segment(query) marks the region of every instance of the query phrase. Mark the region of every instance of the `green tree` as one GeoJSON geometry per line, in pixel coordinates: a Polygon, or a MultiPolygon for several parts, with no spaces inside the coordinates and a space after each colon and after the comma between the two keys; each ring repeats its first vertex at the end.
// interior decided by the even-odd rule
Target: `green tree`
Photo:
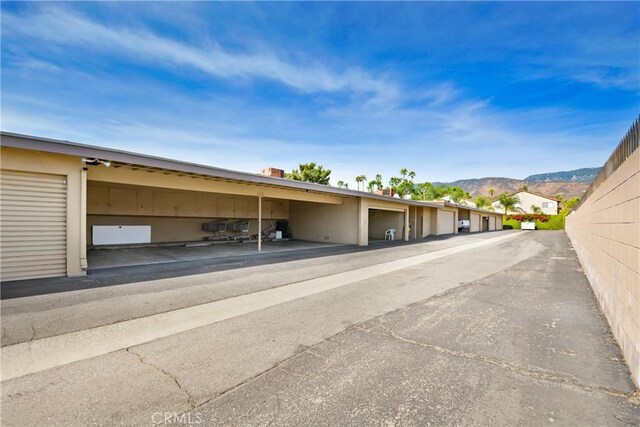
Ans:
{"type": "Polygon", "coordinates": [[[371,180],[368,185],[367,187],[369,192],[373,192],[374,189],[382,190],[383,186],[382,175],[380,174],[376,174],[375,179],[371,180]]]}
{"type": "Polygon", "coordinates": [[[477,208],[482,209],[487,208],[492,205],[491,204],[491,200],[485,196],[481,195],[478,195],[474,201],[477,208]]]}
{"type": "Polygon", "coordinates": [[[531,209],[532,213],[537,214],[538,214],[542,213],[542,209],[538,206],[534,205],[531,205],[531,209]]]}
{"type": "Polygon", "coordinates": [[[560,215],[567,216],[572,210],[580,201],[580,197],[573,197],[575,198],[567,199],[564,201],[562,210],[560,211],[560,215]]]}
{"type": "Polygon", "coordinates": [[[337,186],[341,188],[345,188],[348,189],[348,183],[343,182],[345,181],[340,180],[337,182],[337,186]]]}
{"type": "Polygon", "coordinates": [[[446,195],[448,195],[451,201],[457,204],[461,203],[465,199],[470,199],[470,194],[460,187],[456,186],[451,186],[446,188],[446,195]]]}
{"type": "Polygon", "coordinates": [[[493,188],[489,188],[488,192],[490,197],[493,198],[493,197],[495,193],[495,189],[493,188]]]}
{"type": "Polygon", "coordinates": [[[524,184],[520,187],[519,187],[518,191],[528,191],[528,185],[526,184],[524,184]]]}
{"type": "Polygon", "coordinates": [[[560,192],[555,195],[558,202],[558,209],[562,211],[565,201],[564,197],[563,199],[563,194],[564,193],[560,192]]]}
{"type": "Polygon", "coordinates": [[[446,186],[435,186],[429,182],[425,182],[414,185],[413,199],[418,200],[439,200],[448,195],[452,201],[457,203],[465,198],[470,198],[470,194],[462,189],[462,188],[454,186],[450,187],[446,186]]]}
{"type": "Polygon", "coordinates": [[[355,180],[357,184],[357,189],[360,190],[360,185],[362,182],[362,191],[364,191],[365,187],[364,181],[365,183],[367,180],[367,179],[366,175],[360,175],[356,177],[355,180]]]}
{"type": "Polygon", "coordinates": [[[520,203],[520,199],[516,196],[509,195],[508,193],[502,193],[498,198],[499,203],[503,207],[505,215],[508,215],[510,211],[520,210],[518,207],[516,210],[516,204],[520,203]]]}
{"type": "Polygon", "coordinates": [[[295,169],[285,175],[286,178],[291,180],[302,181],[327,185],[329,184],[331,171],[330,169],[324,169],[322,165],[317,165],[314,162],[301,164],[299,165],[299,169],[295,169]]]}
{"type": "Polygon", "coordinates": [[[416,192],[416,187],[413,179],[416,175],[414,171],[409,171],[405,168],[400,169],[400,177],[392,177],[389,181],[389,186],[396,191],[395,192],[400,198],[404,198],[408,196],[414,197],[416,192]]]}
{"type": "Polygon", "coordinates": [[[412,198],[415,200],[422,200],[424,201],[429,200],[433,200],[432,197],[434,190],[432,183],[428,182],[423,182],[425,183],[420,183],[416,184],[416,190],[412,198]]]}

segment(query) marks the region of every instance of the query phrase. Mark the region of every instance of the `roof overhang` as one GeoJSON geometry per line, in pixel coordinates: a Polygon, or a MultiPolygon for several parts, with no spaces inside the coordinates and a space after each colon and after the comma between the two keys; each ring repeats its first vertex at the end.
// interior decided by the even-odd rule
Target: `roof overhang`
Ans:
{"type": "Polygon", "coordinates": [[[330,186],[261,175],[198,164],[103,147],[89,145],[66,141],[20,134],[2,131],[0,135],[0,145],[8,147],[52,153],[108,161],[115,165],[130,167],[136,167],[155,170],[162,170],[217,179],[269,186],[348,197],[359,197],[401,204],[437,208],[443,205],[433,202],[407,200],[360,191],[344,189],[330,186]]]}

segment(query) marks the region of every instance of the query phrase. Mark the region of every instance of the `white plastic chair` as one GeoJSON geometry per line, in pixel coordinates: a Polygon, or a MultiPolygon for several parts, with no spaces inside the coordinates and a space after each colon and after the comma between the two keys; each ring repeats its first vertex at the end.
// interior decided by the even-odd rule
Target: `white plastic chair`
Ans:
{"type": "Polygon", "coordinates": [[[385,240],[395,240],[395,237],[396,229],[389,229],[385,231],[385,240]]]}

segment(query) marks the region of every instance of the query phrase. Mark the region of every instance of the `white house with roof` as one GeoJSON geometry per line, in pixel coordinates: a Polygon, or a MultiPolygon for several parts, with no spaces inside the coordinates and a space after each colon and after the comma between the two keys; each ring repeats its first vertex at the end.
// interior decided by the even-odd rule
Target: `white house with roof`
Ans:
{"type": "MultiPolygon", "coordinates": [[[[558,213],[559,200],[554,197],[548,196],[538,193],[523,190],[513,194],[510,196],[517,196],[520,201],[521,202],[514,205],[523,212],[529,213],[533,213],[535,207],[540,208],[542,214],[555,215],[558,213]]],[[[498,200],[495,200],[492,204],[496,212],[504,213],[504,209],[498,200]]],[[[515,213],[510,211],[509,213],[515,213]]]]}

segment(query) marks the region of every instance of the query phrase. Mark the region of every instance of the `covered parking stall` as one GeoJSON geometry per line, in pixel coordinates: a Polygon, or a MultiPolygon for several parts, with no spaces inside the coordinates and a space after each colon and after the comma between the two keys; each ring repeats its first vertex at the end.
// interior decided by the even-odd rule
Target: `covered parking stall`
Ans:
{"type": "MultiPolygon", "coordinates": [[[[264,239],[283,237],[314,244],[349,244],[367,246],[370,239],[383,239],[385,230],[396,229],[396,240],[420,239],[429,235],[453,234],[457,232],[458,209],[443,202],[415,201],[255,174],[246,173],[81,144],[2,132],[2,226],[1,245],[3,281],[65,275],[78,277],[94,266],[88,252],[100,248],[137,245],[144,248],[170,246],[170,260],[181,260],[195,251],[193,246],[211,246],[210,255],[225,253],[217,243],[237,242],[248,251],[262,251],[264,239]]],[[[104,251],[101,256],[103,265],[118,265],[117,260],[104,251]]],[[[155,262],[143,256],[140,263],[155,262]]],[[[486,227],[498,227],[495,221],[486,227]]],[[[120,259],[129,256],[121,252],[120,259]]]]}
{"type": "MultiPolygon", "coordinates": [[[[72,276],[84,275],[92,266],[94,249],[112,247],[171,247],[171,260],[181,260],[183,252],[189,258],[198,246],[210,245],[212,252],[227,253],[232,246],[246,248],[244,252],[265,250],[264,238],[289,236],[307,241],[338,244],[358,244],[358,197],[351,191],[254,174],[244,173],[97,147],[2,132],[2,259],[3,281],[67,275],[72,276]],[[218,230],[217,223],[227,223],[226,230],[218,230]],[[216,244],[230,242],[245,242],[237,245],[216,244]]],[[[103,250],[100,255],[101,265],[118,265],[116,254],[128,264],[132,262],[123,254],[103,250]]],[[[282,248],[314,247],[307,243],[299,245],[281,239],[282,248]]],[[[158,258],[142,256],[140,261],[151,262],[158,258]]]]}
{"type": "Polygon", "coordinates": [[[493,231],[502,229],[502,223],[501,214],[482,209],[480,209],[469,207],[458,207],[458,212],[459,220],[463,220],[465,219],[469,220],[469,230],[464,230],[473,233],[483,231],[493,231]]]}
{"type": "Polygon", "coordinates": [[[458,221],[469,221],[469,227],[467,228],[463,227],[459,227],[458,231],[461,232],[472,232],[471,225],[471,211],[468,209],[459,206],[458,211],[458,221]]]}
{"type": "MultiPolygon", "coordinates": [[[[113,244],[147,243],[152,245],[185,242],[187,247],[212,245],[206,252],[211,258],[220,254],[239,254],[254,250],[265,250],[265,241],[271,242],[275,239],[280,242],[290,239],[318,242],[357,244],[357,237],[334,231],[332,219],[349,210],[349,201],[353,205],[357,198],[333,195],[307,189],[283,188],[275,183],[246,182],[200,174],[117,162],[112,162],[109,168],[96,166],[89,168],[87,179],[87,235],[90,248],[99,247],[95,239],[97,230],[106,227],[116,234],[123,229],[125,239],[140,227],[146,227],[147,233],[139,243],[131,240],[107,242],[113,244]],[[219,243],[243,243],[243,252],[219,243]]],[[[281,246],[293,251],[297,246],[290,244],[281,246]]],[[[175,258],[180,256],[174,249],[171,254],[175,258]]],[[[89,269],[93,257],[89,253],[89,269]]]]}
{"type": "MultiPolygon", "coordinates": [[[[405,233],[407,210],[402,208],[384,208],[373,205],[368,208],[368,237],[369,241],[380,240],[394,240],[398,239],[402,240],[405,233]]],[[[413,236],[411,232],[411,221],[409,221],[409,239],[413,236]]]]}

